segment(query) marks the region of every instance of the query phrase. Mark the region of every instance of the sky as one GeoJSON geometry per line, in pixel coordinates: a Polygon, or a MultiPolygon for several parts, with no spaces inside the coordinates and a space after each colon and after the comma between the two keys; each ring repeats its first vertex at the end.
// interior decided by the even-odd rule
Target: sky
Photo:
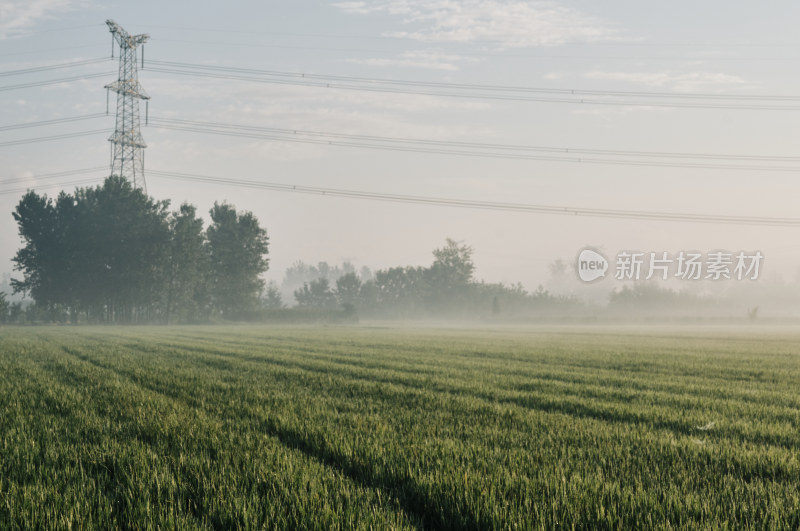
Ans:
{"type": "Polygon", "coordinates": [[[795,32],[800,10],[797,2],[694,2],[466,0],[234,1],[224,3],[69,0],[1,0],[0,5],[0,161],[0,272],[11,272],[20,241],[11,213],[27,187],[50,195],[101,182],[108,173],[115,94],[108,115],[105,85],[118,77],[106,20],[111,18],[132,34],[149,33],[138,81],[151,97],[141,132],[146,140],[145,171],[148,193],[158,199],[192,203],[205,214],[217,200],[254,212],[271,237],[269,279],[279,280],[294,261],[339,263],[346,261],[375,269],[401,265],[430,265],[433,250],[450,238],[473,247],[477,278],[490,282],[521,283],[531,291],[548,279],[548,266],[556,257],[572,262],[587,245],[613,258],[621,250],[677,254],[681,251],[759,251],[764,255],[761,282],[795,278],[800,264],[800,227],[686,222],[582,215],[589,209],[717,216],[800,218],[796,122],[800,115],[800,40],[795,32]],[[242,181],[373,193],[566,208],[570,215],[466,208],[306,194],[242,185],[242,181]],[[82,64],[33,72],[20,70],[77,62],[82,64]],[[6,127],[67,118],[81,119],[27,127],[6,127]],[[163,173],[189,174],[189,181],[163,173]]]}

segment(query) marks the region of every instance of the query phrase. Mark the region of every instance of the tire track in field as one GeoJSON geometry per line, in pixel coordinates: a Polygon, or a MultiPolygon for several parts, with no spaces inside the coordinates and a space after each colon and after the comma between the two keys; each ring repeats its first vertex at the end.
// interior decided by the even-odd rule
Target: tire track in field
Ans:
{"type": "MultiPolygon", "coordinates": [[[[685,436],[696,436],[698,421],[686,418],[678,419],[666,419],[664,415],[654,416],[653,412],[641,413],[630,409],[624,401],[581,396],[580,392],[568,391],[566,395],[553,396],[554,392],[533,394],[529,389],[520,397],[511,388],[498,392],[483,392],[467,386],[455,386],[434,380],[418,380],[408,377],[369,373],[368,371],[386,371],[388,365],[356,362],[340,356],[332,356],[313,348],[293,348],[291,352],[300,352],[320,363],[315,364],[289,359],[227,352],[207,347],[185,346],[172,343],[165,343],[158,346],[167,346],[172,349],[200,353],[216,357],[259,365],[268,364],[329,376],[333,374],[346,381],[388,384],[425,392],[432,392],[456,398],[470,397],[488,403],[510,404],[529,410],[595,420],[603,422],[647,427],[685,436]],[[364,370],[367,374],[359,374],[347,368],[352,367],[364,370]],[[587,404],[587,398],[594,400],[587,404]]],[[[799,447],[797,436],[772,433],[747,433],[736,427],[728,425],[724,431],[715,431],[716,436],[738,439],[756,444],[768,444],[794,451],[799,447]]],[[[159,348],[145,346],[140,343],[127,343],[125,347],[138,352],[157,353],[159,348]]],[[[670,400],[670,404],[658,406],[666,413],[674,412],[681,404],[674,404],[674,399],[665,394],[664,400],[670,400]]],[[[430,371],[411,370],[399,368],[393,370],[402,374],[417,375],[430,375],[430,371]]],[[[221,368],[217,364],[196,358],[190,358],[217,369],[221,368]]],[[[392,405],[408,402],[407,396],[397,396],[392,405]]],[[[780,416],[797,423],[796,415],[787,414],[780,416]]],[[[363,397],[374,400],[378,398],[368,392],[363,397]]],[[[536,380],[546,380],[551,378],[535,375],[536,380]]],[[[407,407],[415,407],[413,401],[407,407]]]]}
{"type": "Polygon", "coordinates": [[[395,474],[382,471],[377,474],[375,468],[351,459],[324,441],[323,436],[308,437],[303,432],[277,423],[272,417],[263,423],[264,430],[276,437],[286,446],[300,451],[312,458],[343,473],[353,481],[367,488],[379,488],[398,501],[408,515],[413,515],[423,529],[463,529],[472,530],[491,529],[492,521],[487,517],[482,518],[466,511],[460,511],[435,499],[431,498],[425,488],[410,474],[395,474]]]}
{"type": "MultiPolygon", "coordinates": [[[[800,422],[797,412],[797,404],[785,404],[786,396],[781,396],[781,404],[758,397],[744,395],[740,392],[722,391],[724,396],[715,396],[721,389],[710,385],[679,386],[669,383],[663,384],[615,379],[598,383],[585,373],[586,366],[577,366],[577,370],[571,370],[567,373],[539,372],[529,373],[531,379],[524,383],[501,389],[505,393],[516,391],[528,394],[533,393],[542,383],[561,382],[570,385],[586,385],[587,389],[577,390],[567,388],[550,390],[554,393],[565,394],[579,401],[592,400],[601,406],[588,409],[568,405],[561,413],[611,422],[625,419],[608,415],[606,410],[616,404],[630,402],[623,397],[608,396],[602,389],[614,387],[637,391],[652,391],[656,405],[670,410],[693,408],[698,404],[694,398],[706,399],[710,396],[721,402],[729,401],[744,402],[756,405],[769,402],[773,408],[782,407],[783,411],[771,411],[771,418],[797,426],[800,422]],[[685,403],[676,403],[680,399],[685,403]]],[[[293,345],[288,348],[283,344],[281,354],[301,353],[304,358],[336,366],[336,370],[327,365],[322,369],[312,365],[269,356],[231,352],[204,346],[176,344],[165,339],[152,346],[145,346],[140,343],[128,342],[123,346],[140,352],[164,355],[164,346],[172,350],[188,351],[241,362],[252,362],[258,366],[267,364],[298,368],[313,372],[335,373],[346,378],[395,384],[456,395],[471,391],[463,387],[457,388],[431,380],[422,383],[410,378],[387,377],[379,374],[365,377],[343,369],[340,366],[352,367],[366,371],[390,371],[410,375],[434,376],[446,366],[442,363],[424,363],[427,369],[415,369],[385,360],[372,363],[363,360],[327,354],[319,349],[293,345]]],[[[496,402],[516,403],[522,407],[557,413],[557,408],[545,398],[540,397],[541,408],[533,406],[533,401],[518,397],[511,399],[488,393],[473,394],[476,398],[496,402]]],[[[199,358],[192,359],[218,370],[236,370],[229,364],[218,363],[199,358]]],[[[765,441],[782,446],[793,445],[788,437],[765,441]]],[[[679,431],[684,434],[692,434],[695,423],[687,421],[679,431]]],[[[743,435],[740,431],[735,434],[757,443],[765,442],[764,438],[743,435]]],[[[637,414],[633,423],[646,422],[646,417],[637,414]]],[[[519,371],[508,371],[510,375],[520,376],[519,371]]],[[[661,428],[675,429],[662,423],[661,428]]],[[[246,343],[241,346],[257,346],[252,343],[246,343]]],[[[461,372],[466,374],[471,369],[465,368],[461,372]]],[[[493,371],[499,375],[505,371],[493,371]]]]}
{"type": "MultiPolygon", "coordinates": [[[[373,468],[355,462],[324,443],[321,438],[306,438],[300,431],[278,424],[273,417],[267,420],[259,419],[263,432],[274,437],[287,448],[298,451],[329,468],[337,471],[355,483],[369,489],[380,489],[386,494],[384,498],[400,505],[395,510],[402,511],[410,522],[422,522],[422,529],[486,529],[489,522],[478,522],[465,515],[448,510],[429,498],[422,487],[410,476],[406,475],[402,477],[389,474],[376,475],[373,468]],[[453,526],[455,521],[461,524],[453,526]]],[[[67,354],[80,360],[124,378],[136,386],[175,401],[181,402],[188,407],[193,407],[179,393],[165,391],[162,387],[147,383],[127,371],[108,366],[74,349],[61,346],[62,350],[67,354]]],[[[203,408],[207,415],[223,420],[218,414],[203,408]]]]}
{"type": "MultiPolygon", "coordinates": [[[[580,400],[560,400],[556,397],[546,396],[521,396],[501,397],[468,389],[439,388],[434,391],[440,395],[447,395],[468,410],[474,409],[475,405],[469,403],[469,398],[474,398],[484,403],[504,403],[535,411],[551,414],[560,414],[575,418],[584,418],[610,423],[625,424],[689,436],[697,434],[695,423],[688,420],[659,419],[619,410],[614,408],[615,403],[607,405],[590,405],[580,400]]],[[[409,402],[409,393],[383,388],[380,396],[376,396],[373,389],[364,388],[348,389],[349,397],[359,396],[370,401],[380,400],[393,407],[403,404],[410,409],[418,406],[417,402],[425,402],[429,400],[423,393],[433,391],[429,382],[412,381],[406,378],[388,378],[384,376],[380,383],[415,389],[415,399],[409,402]]],[[[797,441],[792,437],[779,434],[743,433],[739,430],[729,428],[724,435],[729,444],[738,444],[735,440],[749,441],[758,445],[771,444],[792,450],[797,448],[797,441]]],[[[343,381],[375,383],[375,376],[356,374],[339,367],[334,371],[329,367],[321,367],[279,359],[278,365],[304,372],[314,372],[329,376],[333,371],[343,381]]],[[[140,384],[168,396],[173,396],[173,391],[160,387],[152,388],[153,383],[134,376],[140,384]]],[[[284,373],[282,379],[290,378],[300,385],[307,385],[309,381],[300,374],[284,373]]],[[[777,480],[786,475],[786,468],[780,467],[767,474],[777,480]]],[[[207,355],[226,358],[238,358],[232,354],[204,350],[207,355]]],[[[156,349],[150,348],[135,348],[131,350],[151,353],[156,349]]],[[[265,362],[261,356],[245,362],[265,362]]],[[[722,432],[714,432],[718,436],[723,436],[722,432]]],[[[188,358],[196,362],[198,358],[188,358]]]]}
{"type": "MultiPolygon", "coordinates": [[[[368,364],[349,360],[340,356],[327,356],[314,349],[301,349],[312,354],[318,365],[287,359],[269,358],[262,356],[244,356],[203,347],[203,353],[212,356],[260,365],[264,363],[326,375],[333,374],[345,380],[398,385],[403,387],[460,397],[468,396],[489,403],[512,404],[530,410],[567,415],[572,417],[592,419],[604,422],[648,426],[655,430],[663,430],[686,436],[697,436],[698,421],[690,419],[671,419],[655,418],[654,412],[640,413],[629,409],[627,400],[606,396],[602,392],[603,386],[594,384],[593,389],[545,389],[543,393],[534,393],[533,386],[540,382],[561,381],[569,384],[586,383],[581,374],[573,374],[568,377],[556,374],[533,374],[534,382],[528,382],[523,389],[516,388],[523,396],[516,396],[514,387],[503,389],[498,392],[482,392],[468,386],[454,386],[446,384],[439,380],[421,380],[400,376],[388,376],[384,373],[391,364],[368,364]],[[353,367],[366,371],[380,371],[385,374],[368,373],[361,375],[347,368],[353,367]]],[[[733,437],[756,444],[769,444],[791,450],[797,450],[798,442],[796,436],[771,433],[746,433],[736,427],[728,426],[724,432],[716,431],[717,435],[727,438],[733,437]]],[[[656,396],[662,414],[693,407],[697,404],[691,398],[675,397],[674,386],[656,396]]],[[[796,424],[798,420],[796,411],[771,412],[774,418],[796,424]]],[[[411,371],[393,367],[394,372],[414,375],[418,374],[429,375],[431,371],[411,371]]],[[[685,393],[700,398],[702,393],[685,393]]],[[[172,348],[181,349],[179,345],[171,344],[172,348]]],[[[755,404],[764,402],[751,401],[755,404]]]]}
{"type": "MultiPolygon", "coordinates": [[[[476,398],[487,406],[491,403],[505,403],[548,414],[559,414],[574,418],[585,418],[603,422],[645,427],[655,432],[659,430],[669,433],[677,433],[688,436],[697,435],[696,426],[691,420],[676,421],[665,418],[653,423],[649,417],[633,416],[624,411],[615,410],[612,406],[591,406],[580,400],[560,401],[550,396],[539,396],[532,400],[528,396],[504,398],[467,389],[450,389],[445,388],[435,391],[441,396],[447,394],[465,413],[479,407],[469,403],[470,398],[476,398]]],[[[340,394],[339,398],[361,397],[371,401],[381,401],[392,407],[406,407],[413,409],[423,402],[428,402],[431,398],[423,395],[431,391],[429,382],[419,382],[406,379],[383,378],[383,383],[414,389],[411,393],[383,388],[377,397],[374,389],[360,386],[356,389],[349,388],[347,397],[340,394]],[[413,394],[414,399],[409,402],[413,394]]],[[[728,429],[724,439],[730,444],[738,444],[738,440],[748,440],[758,445],[771,444],[778,446],[788,442],[791,449],[797,446],[796,442],[780,435],[768,434],[746,434],[737,429],[728,429]]],[[[316,372],[328,376],[331,371],[329,367],[312,366],[281,360],[285,368],[295,369],[301,373],[288,372],[281,375],[284,380],[290,379],[302,386],[308,384],[308,379],[303,377],[304,372],[316,372]]],[[[770,477],[777,481],[787,477],[788,471],[782,466],[757,473],[752,471],[750,466],[743,462],[740,467],[744,477],[770,477]]],[[[337,377],[343,381],[376,383],[373,376],[356,374],[337,367],[337,377]]],[[[209,352],[205,354],[227,358],[236,357],[228,353],[209,352]]],[[[721,473],[725,473],[724,464],[721,460],[716,466],[720,467],[721,473]]],[[[256,358],[254,362],[263,362],[263,358],[256,358]]],[[[164,388],[159,386],[158,391],[164,393],[164,388]]],[[[166,394],[171,397],[171,391],[167,389],[166,394]]],[[[718,437],[724,434],[715,431],[718,437]]],[[[148,387],[152,382],[144,382],[148,387]]],[[[152,352],[151,348],[143,352],[152,352]]]]}
{"type": "MultiPolygon", "coordinates": [[[[370,490],[379,489],[385,493],[392,504],[397,503],[396,510],[402,511],[410,522],[419,522],[422,529],[486,529],[492,526],[488,517],[479,518],[467,512],[458,511],[431,498],[424,487],[410,474],[377,473],[375,468],[352,459],[325,442],[323,437],[309,437],[301,431],[281,424],[273,416],[266,419],[259,419],[262,432],[274,437],[287,448],[298,451],[327,467],[337,471],[355,483],[370,490]]],[[[166,391],[160,386],[149,384],[127,371],[106,366],[97,360],[68,347],[61,347],[66,353],[83,361],[122,377],[139,387],[163,396],[168,399],[181,402],[188,407],[192,407],[179,393],[166,391]]],[[[219,415],[204,408],[205,414],[223,420],[219,415]]]]}
{"type": "MultiPolygon", "coordinates": [[[[287,448],[300,452],[326,467],[336,471],[362,487],[371,490],[381,489],[386,495],[378,498],[385,500],[392,510],[402,513],[407,521],[412,525],[416,522],[423,522],[427,520],[417,513],[415,504],[405,504],[393,489],[388,488],[384,485],[363,480],[369,475],[354,475],[352,466],[344,466],[341,461],[330,458],[336,454],[330,451],[316,453],[309,451],[311,444],[301,444],[301,440],[298,436],[299,432],[295,432],[287,428],[281,429],[273,420],[265,424],[261,418],[262,432],[273,437],[287,448]]],[[[159,395],[167,399],[171,402],[178,402],[189,408],[202,409],[204,414],[221,422],[229,420],[207,408],[191,404],[185,397],[178,393],[165,391],[163,387],[146,383],[136,375],[122,369],[118,369],[105,365],[99,361],[74,349],[61,345],[61,350],[72,357],[123,378],[137,387],[159,395]]],[[[147,439],[141,442],[155,447],[155,441],[147,439]]],[[[422,528],[443,529],[439,526],[431,527],[422,525],[422,528]]],[[[419,502],[419,496],[415,496],[414,501],[419,502]]],[[[480,529],[480,527],[472,526],[469,529],[480,529]]],[[[423,492],[418,487],[417,492],[423,492]]],[[[428,506],[434,506],[432,501],[428,506]]],[[[346,460],[346,456],[339,457],[346,460]]]]}
{"type": "MultiPolygon", "coordinates": [[[[479,520],[448,508],[444,508],[435,500],[429,498],[423,486],[410,475],[401,476],[376,474],[375,469],[366,465],[360,465],[337,451],[317,437],[306,438],[302,432],[277,424],[274,419],[265,420],[261,417],[253,417],[260,422],[263,430],[276,438],[287,447],[302,451],[310,457],[340,472],[362,486],[381,489],[389,495],[389,499],[401,499],[407,502],[402,508],[411,518],[424,522],[426,527],[437,529],[452,527],[456,528],[479,529],[489,527],[489,521],[479,520]],[[377,484],[374,478],[383,478],[377,484]],[[444,518],[439,514],[445,512],[444,518]]],[[[165,396],[170,399],[187,403],[185,398],[176,389],[152,383],[124,369],[107,366],[97,360],[93,360],[73,348],[69,354],[125,378],[140,387],[165,396]]],[[[396,404],[395,392],[381,399],[390,404],[396,404]]],[[[312,372],[310,367],[291,367],[307,372],[312,372]]],[[[151,352],[151,348],[131,350],[138,351],[151,352]]]]}
{"type": "MultiPolygon", "coordinates": [[[[719,381],[720,375],[716,373],[712,376],[682,375],[683,386],[671,382],[661,383],[654,378],[644,381],[640,378],[617,378],[617,372],[629,372],[625,367],[609,367],[605,363],[600,370],[602,377],[598,382],[597,373],[587,374],[587,370],[599,368],[591,364],[579,363],[569,364],[560,359],[559,366],[567,372],[546,372],[492,367],[492,374],[499,378],[504,374],[512,377],[529,376],[533,381],[504,389],[527,392],[536,387],[543,380],[596,387],[595,391],[587,391],[589,398],[609,401],[601,389],[616,387],[625,390],[623,394],[631,390],[651,392],[650,398],[660,405],[670,408],[690,408],[696,405],[695,397],[707,404],[709,397],[720,402],[729,401],[743,402],[756,405],[766,403],[784,410],[772,413],[776,420],[783,421],[796,426],[800,425],[800,418],[797,413],[800,408],[800,398],[793,398],[785,393],[764,391],[755,396],[735,386],[720,387],[705,383],[712,377],[719,381]],[[681,398],[687,403],[675,404],[677,395],[688,395],[681,398]]],[[[320,349],[295,344],[298,340],[292,336],[289,346],[285,338],[278,338],[280,350],[303,353],[307,358],[366,369],[390,370],[407,374],[435,375],[448,365],[442,362],[430,362],[436,357],[427,355],[414,360],[414,366],[424,366],[424,369],[416,369],[381,358],[379,362],[370,363],[363,359],[364,353],[355,354],[359,359],[320,353],[320,349]]],[[[246,355],[240,352],[226,353],[217,348],[196,345],[188,346],[174,343],[164,338],[160,344],[175,349],[192,350],[218,356],[227,356],[233,359],[272,363],[277,364],[276,358],[256,355],[246,355]]],[[[486,353],[469,352],[456,357],[469,360],[492,357],[486,353]]],[[[224,343],[251,348],[257,346],[253,341],[233,340],[224,343]]],[[[655,365],[647,375],[653,376],[670,370],[655,365]]],[[[579,396],[587,393],[562,389],[557,391],[579,396]]],[[[419,354],[425,349],[414,347],[402,350],[419,354]]],[[[130,343],[129,347],[142,350],[141,345],[130,343]]],[[[537,367],[553,360],[537,361],[537,367]]],[[[460,372],[467,373],[471,368],[464,366],[460,372]]],[[[615,402],[628,402],[628,398],[622,397],[615,402]]],[[[202,338],[203,343],[208,343],[211,339],[202,338]]],[[[527,364],[532,360],[517,360],[527,364]]],[[[351,342],[338,342],[344,344],[349,346],[351,342]]],[[[641,367],[637,374],[642,374],[641,367]]],[[[741,380],[741,374],[736,377],[741,380]]]]}
{"type": "MultiPolygon", "coordinates": [[[[529,371],[519,367],[512,368],[492,367],[492,374],[498,377],[505,375],[513,377],[526,376],[535,381],[519,384],[505,389],[526,392],[543,380],[603,387],[652,392],[657,402],[670,407],[690,407],[695,404],[674,404],[676,395],[688,395],[706,400],[711,397],[715,400],[777,405],[787,410],[776,414],[782,420],[795,425],[800,424],[797,412],[800,408],[800,398],[789,396],[784,392],[759,390],[758,397],[736,386],[716,386],[705,383],[710,379],[727,381],[715,367],[713,375],[681,374],[683,386],[672,382],[661,383],[655,378],[644,380],[638,377],[643,368],[637,363],[636,377],[621,378],[618,373],[630,373],[630,363],[606,362],[599,366],[583,362],[569,363],[563,359],[555,360],[549,359],[538,359],[535,364],[540,367],[557,361],[562,370],[558,372],[529,371]],[[597,371],[602,374],[598,381],[597,371]]],[[[386,347],[384,343],[366,345],[349,341],[324,342],[325,349],[336,345],[355,346],[359,351],[357,360],[326,354],[318,348],[306,347],[308,341],[302,341],[293,335],[289,337],[268,337],[248,336],[248,340],[243,340],[235,336],[222,342],[227,345],[244,347],[249,351],[258,346],[261,339],[277,342],[272,348],[279,347],[283,352],[301,352],[308,358],[367,369],[388,369],[402,373],[432,375],[440,372],[442,368],[451,367],[442,362],[430,362],[437,358],[426,351],[427,345],[413,346],[401,345],[400,351],[416,353],[413,366],[424,366],[426,369],[414,369],[405,364],[395,363],[380,356],[380,363],[369,363],[363,360],[369,353],[369,348],[386,347]]],[[[276,359],[260,355],[246,355],[241,352],[226,353],[212,343],[216,348],[204,346],[174,343],[174,337],[190,337],[182,334],[171,334],[166,337],[162,336],[157,344],[175,349],[196,351],[217,356],[227,356],[233,359],[276,363],[276,359]]],[[[469,361],[498,356],[485,352],[467,352],[454,357],[469,361]]],[[[651,364],[649,376],[665,373],[676,375],[673,369],[651,364]]],[[[141,343],[129,343],[125,345],[138,351],[159,352],[157,348],[143,349],[141,343]]],[[[201,338],[192,338],[206,344],[211,343],[213,338],[207,334],[201,338]]],[[[511,360],[529,365],[534,360],[513,358],[511,360]]],[[[735,380],[741,381],[742,376],[738,370],[735,380]]],[[[130,341],[130,336],[114,336],[130,341]]],[[[616,334],[620,337],[628,338],[633,336],[616,334]]],[[[472,370],[465,366],[461,372],[472,370]]],[[[593,394],[592,399],[602,398],[593,394]]],[[[454,353],[447,352],[451,359],[454,353]]],[[[787,387],[788,382],[784,382],[783,388],[787,387]]]]}
{"type": "MultiPolygon", "coordinates": [[[[263,415],[254,417],[263,423],[260,429],[277,438],[279,442],[291,449],[300,451],[311,458],[344,475],[355,483],[371,489],[377,488],[389,494],[389,499],[402,500],[402,508],[410,521],[418,520],[423,527],[439,528],[448,525],[441,521],[441,505],[429,496],[430,491],[412,477],[400,475],[376,475],[375,468],[338,451],[336,447],[325,441],[323,433],[309,433],[271,418],[264,419],[263,415]],[[413,512],[415,508],[422,512],[413,512]]],[[[744,481],[769,479],[786,482],[786,468],[755,468],[739,461],[733,463],[738,469],[737,478],[744,481]]],[[[713,458],[707,465],[719,470],[718,474],[726,474],[726,465],[732,464],[721,459],[713,458]]],[[[377,397],[372,394],[370,389],[362,388],[357,390],[366,398],[386,400],[394,403],[393,392],[385,397],[377,397]]],[[[446,515],[449,522],[454,522],[453,518],[459,518],[463,512],[448,507],[450,513],[446,515]]],[[[470,522],[461,522],[463,527],[481,526],[483,522],[474,519],[470,522]]],[[[175,391],[165,392],[162,386],[155,391],[172,398],[175,391]]],[[[149,385],[137,384],[141,387],[149,387],[153,382],[144,382],[149,385]]],[[[452,496],[453,492],[440,490],[434,492],[443,492],[452,496]]],[[[461,401],[463,397],[457,396],[456,400],[461,401]]],[[[361,379],[371,381],[370,377],[361,379]]],[[[116,373],[115,369],[106,369],[116,373]]],[[[144,351],[151,352],[152,348],[144,351]]],[[[356,375],[348,374],[351,378],[356,375]]],[[[132,362],[129,357],[127,363],[132,362]]]]}

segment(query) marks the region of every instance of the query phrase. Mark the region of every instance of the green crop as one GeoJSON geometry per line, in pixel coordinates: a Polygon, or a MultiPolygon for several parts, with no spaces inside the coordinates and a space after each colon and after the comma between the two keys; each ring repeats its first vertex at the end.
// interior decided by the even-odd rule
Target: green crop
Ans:
{"type": "Polygon", "coordinates": [[[716,329],[557,328],[497,329],[239,327],[25,328],[0,330],[0,528],[5,529],[196,529],[348,529],[355,528],[508,529],[570,528],[587,529],[675,528],[800,529],[800,334],[779,331],[716,329]]]}

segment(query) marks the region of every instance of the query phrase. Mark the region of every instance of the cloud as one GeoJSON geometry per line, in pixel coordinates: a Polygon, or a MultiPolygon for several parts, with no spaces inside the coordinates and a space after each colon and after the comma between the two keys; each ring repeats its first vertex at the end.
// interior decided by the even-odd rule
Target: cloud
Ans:
{"type": "Polygon", "coordinates": [[[82,3],[75,0],[3,0],[0,4],[0,39],[5,39],[16,34],[22,33],[34,26],[43,19],[49,18],[52,14],[69,10],[82,3]]]}
{"type": "Polygon", "coordinates": [[[429,42],[471,42],[490,41],[502,47],[515,47],[554,46],[578,42],[592,42],[620,39],[617,30],[608,23],[574,9],[547,0],[534,2],[517,0],[371,0],[342,2],[332,4],[347,13],[362,15],[381,14],[403,17],[403,24],[419,26],[416,30],[392,33],[393,36],[429,42]]]}
{"type": "Polygon", "coordinates": [[[392,58],[350,59],[350,62],[369,66],[382,67],[403,67],[436,70],[451,71],[460,70],[458,63],[469,62],[477,62],[478,60],[471,57],[454,54],[450,54],[435,50],[417,50],[405,52],[396,57],[392,58]]]}
{"type": "Polygon", "coordinates": [[[747,81],[738,76],[715,72],[681,72],[669,71],[647,72],[616,72],[592,71],[585,74],[585,78],[598,80],[619,81],[643,85],[648,87],[679,92],[697,92],[722,91],[731,87],[742,88],[747,85],[747,81]]]}

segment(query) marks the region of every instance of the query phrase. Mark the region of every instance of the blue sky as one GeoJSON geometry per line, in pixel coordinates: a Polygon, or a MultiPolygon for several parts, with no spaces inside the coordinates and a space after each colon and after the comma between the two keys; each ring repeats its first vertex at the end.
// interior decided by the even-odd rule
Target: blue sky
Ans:
{"type": "MultiPolygon", "coordinates": [[[[150,33],[140,81],[150,95],[149,117],[400,139],[548,147],[601,152],[594,158],[625,160],[626,164],[562,161],[480,157],[383,150],[225,136],[144,126],[146,171],[177,172],[256,181],[399,194],[575,207],[720,215],[797,217],[798,172],[656,165],[632,152],[719,154],[730,158],[680,161],[729,165],[800,167],[800,162],[773,158],[796,156],[798,110],[742,109],[737,99],[727,108],[713,108],[727,95],[800,96],[800,40],[795,33],[800,9],[795,2],[537,2],[492,0],[227,2],[107,2],[60,0],[4,1],[0,6],[0,72],[100,58],[108,61],[38,73],[2,76],[0,87],[109,71],[109,75],[50,85],[1,91],[4,126],[106,112],[105,85],[116,78],[106,20],[112,18],[131,33],[150,33]],[[159,72],[156,61],[269,71],[420,82],[424,88],[387,92],[276,84],[159,72]],[[562,96],[570,102],[504,100],[421,94],[433,83],[595,91],[583,105],[576,96],[562,96]],[[700,102],[697,108],[645,104],[700,102]],[[736,159],[739,155],[773,157],[765,161],[736,159]],[[597,96],[597,91],[616,92],[622,96],[597,96]],[[698,100],[670,97],[696,93],[698,100]],[[657,93],[649,98],[631,93],[657,93]]],[[[270,278],[278,280],[293,261],[352,261],[358,266],[427,265],[433,249],[450,237],[474,246],[478,277],[488,281],[521,282],[530,289],[547,279],[547,264],[558,256],[570,260],[587,244],[604,251],[762,250],[766,274],[793,278],[800,264],[798,228],[735,226],[484,211],[295,194],[175,180],[147,174],[148,192],[158,198],[192,202],[204,213],[218,199],[255,212],[272,237],[270,278]]],[[[78,180],[101,181],[105,171],[39,180],[38,175],[109,165],[108,131],[65,139],[1,146],[3,166],[0,215],[0,271],[8,271],[19,242],[10,213],[26,186],[52,194],[78,180]]],[[[66,123],[0,131],[0,142],[113,128],[113,115],[66,123]]],[[[800,108],[800,101],[757,100],[756,104],[800,108]]]]}

